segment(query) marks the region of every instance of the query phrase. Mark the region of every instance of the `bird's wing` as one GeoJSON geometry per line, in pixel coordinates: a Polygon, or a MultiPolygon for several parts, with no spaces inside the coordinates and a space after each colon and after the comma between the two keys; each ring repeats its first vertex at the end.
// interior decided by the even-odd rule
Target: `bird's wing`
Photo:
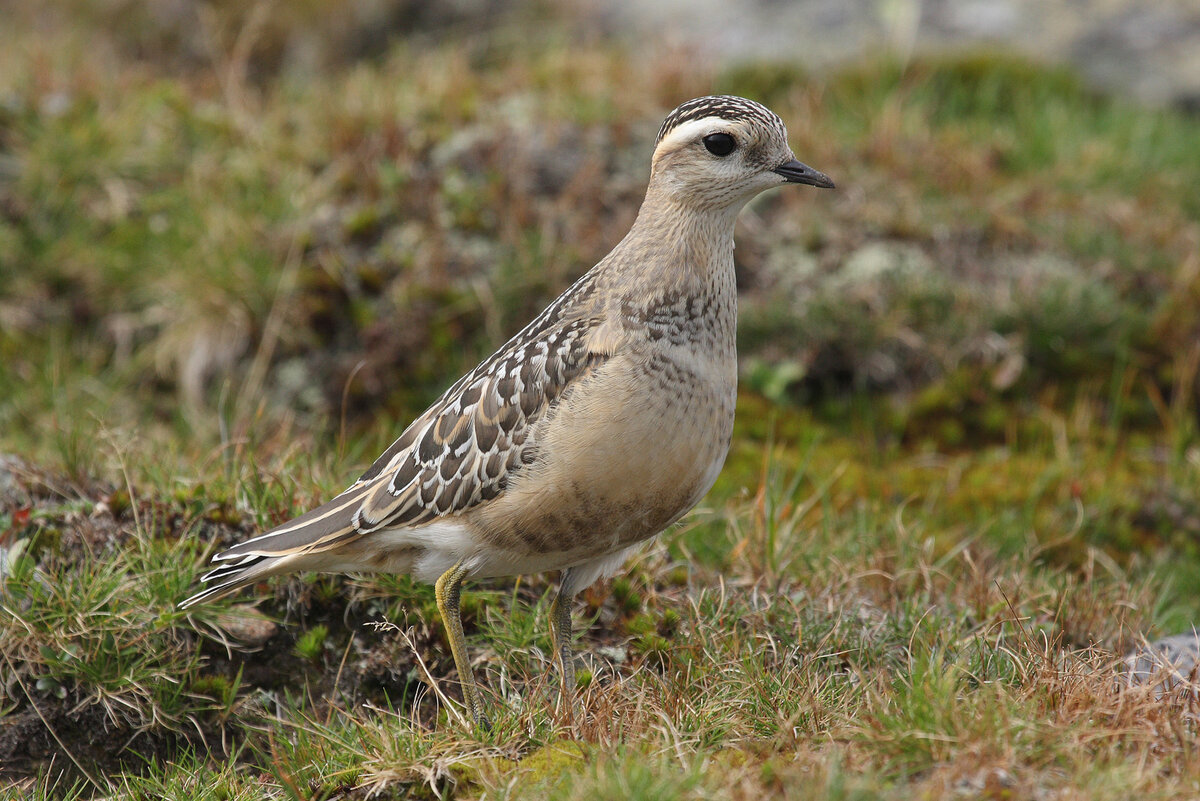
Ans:
{"type": "Polygon", "coordinates": [[[225,563],[204,579],[221,579],[267,558],[327,551],[382,529],[419,525],[446,515],[458,514],[503,493],[511,477],[533,459],[536,448],[536,423],[550,413],[566,390],[610,356],[600,317],[555,319],[554,305],[481,365],[458,381],[399,437],[358,481],[332,500],[291,521],[218,554],[213,560],[225,563]]]}

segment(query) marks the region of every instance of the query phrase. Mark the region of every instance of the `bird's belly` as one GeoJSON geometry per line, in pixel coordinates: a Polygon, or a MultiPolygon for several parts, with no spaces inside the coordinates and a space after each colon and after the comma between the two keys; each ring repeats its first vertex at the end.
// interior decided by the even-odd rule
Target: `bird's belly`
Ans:
{"type": "Polygon", "coordinates": [[[538,458],[513,481],[504,493],[479,514],[474,523],[492,569],[481,564],[480,575],[557,569],[613,553],[660,532],[695,505],[713,484],[727,453],[733,426],[736,381],[732,366],[681,364],[665,358],[618,365],[597,375],[592,386],[582,386],[564,402],[538,442],[538,458]],[[530,566],[514,570],[513,561],[530,566]]]}

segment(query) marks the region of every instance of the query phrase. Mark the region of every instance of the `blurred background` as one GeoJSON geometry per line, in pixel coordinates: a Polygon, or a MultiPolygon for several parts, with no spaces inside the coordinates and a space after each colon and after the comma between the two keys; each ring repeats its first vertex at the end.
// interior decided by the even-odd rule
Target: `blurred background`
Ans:
{"type": "MultiPolygon", "coordinates": [[[[1001,447],[1010,475],[964,505],[985,509],[1033,480],[1055,487],[1030,512],[1064,524],[1096,490],[1088,541],[1125,553],[1170,542],[1194,554],[1200,534],[1196,398],[1200,381],[1200,125],[1194,105],[1200,83],[1200,10],[1190,3],[904,2],[697,3],[393,2],[76,2],[4,3],[0,71],[0,449],[78,479],[114,476],[124,454],[151,454],[170,481],[196,486],[217,462],[234,484],[305,454],[314,495],[347,482],[429,402],[607,252],[629,226],[643,193],[654,135],[664,114],[684,99],[708,93],[743,93],[780,111],[799,157],[836,178],[837,192],[767,192],[742,215],[737,236],[744,466],[783,428],[787,447],[815,435],[914,460],[1001,447]],[[1118,489],[1089,466],[1100,456],[1139,459],[1118,489]],[[1027,465],[1009,457],[1029,450],[1041,454],[1027,465]]],[[[926,486],[919,470],[907,479],[851,482],[847,489],[899,499],[926,486]]],[[[734,448],[726,491],[753,485],[734,448]]],[[[244,515],[255,505],[231,489],[244,515]]]]}
{"type": "Polygon", "coordinates": [[[788,120],[798,155],[838,178],[837,194],[781,193],[765,196],[742,221],[738,253],[743,385],[764,397],[838,414],[849,398],[889,397],[885,424],[898,436],[933,434],[953,446],[972,436],[1003,438],[1013,425],[1011,400],[1085,392],[1105,404],[1104,414],[1156,421],[1167,410],[1192,409],[1196,386],[1198,169],[1193,112],[1200,92],[1200,10],[1193,3],[1035,2],[1016,0],[747,3],[520,2],[68,2],[4,3],[0,66],[0,356],[0,427],[40,454],[63,416],[211,441],[254,420],[287,418],[307,431],[411,415],[605,253],[625,230],[641,197],[653,135],[663,114],[683,99],[712,92],[738,92],[771,104],[788,120]]]}

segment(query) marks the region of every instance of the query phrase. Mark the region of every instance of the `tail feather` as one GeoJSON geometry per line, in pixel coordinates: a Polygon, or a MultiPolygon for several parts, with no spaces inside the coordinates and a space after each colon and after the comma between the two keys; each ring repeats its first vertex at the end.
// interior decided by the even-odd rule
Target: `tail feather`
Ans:
{"type": "Polygon", "coordinates": [[[200,579],[208,586],[179,604],[179,608],[184,609],[229,595],[266,577],[294,569],[303,569],[306,556],[326,551],[359,538],[363,534],[354,526],[354,513],[361,501],[361,490],[356,486],[318,507],[298,517],[215,555],[212,561],[218,564],[200,579]]]}
{"type": "Polygon", "coordinates": [[[277,556],[326,550],[353,540],[363,534],[355,525],[354,516],[362,502],[364,492],[370,485],[356,485],[327,502],[293,519],[248,540],[242,542],[216,555],[213,561],[226,561],[250,555],[277,556]]]}
{"type": "MultiPolygon", "coordinates": [[[[406,536],[390,536],[382,522],[370,527],[362,526],[358,513],[365,499],[372,494],[388,493],[387,482],[383,480],[354,486],[326,503],[296,518],[220,552],[213,557],[214,567],[200,579],[210,585],[180,603],[180,608],[189,608],[205,601],[220,598],[272,575],[288,572],[306,570],[345,572],[356,570],[406,572],[412,568],[414,542],[406,536]],[[372,548],[364,549],[358,540],[372,535],[372,548]]],[[[425,537],[439,532],[427,528],[425,537]]],[[[457,533],[459,526],[451,526],[457,533]]]]}
{"type": "Polygon", "coordinates": [[[221,565],[210,571],[200,578],[204,582],[220,581],[226,578],[242,574],[265,561],[270,557],[258,555],[249,555],[234,563],[221,565]]]}
{"type": "Polygon", "coordinates": [[[225,597],[278,571],[272,569],[279,560],[274,558],[261,556],[253,556],[230,565],[224,565],[205,574],[201,580],[206,583],[217,582],[181,602],[178,608],[186,609],[204,602],[225,597]]]}

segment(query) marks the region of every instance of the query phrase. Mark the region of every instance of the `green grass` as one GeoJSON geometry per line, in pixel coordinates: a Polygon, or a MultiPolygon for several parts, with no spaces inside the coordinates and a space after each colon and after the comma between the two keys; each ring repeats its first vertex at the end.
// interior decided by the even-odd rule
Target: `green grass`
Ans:
{"type": "Polygon", "coordinates": [[[0,543],[8,559],[0,603],[0,798],[727,798],[1194,798],[1200,779],[1193,701],[1115,683],[1115,661],[1140,638],[1185,631],[1200,618],[1200,442],[1196,410],[1200,122],[1094,94],[1069,74],[995,53],[865,64],[818,77],[788,63],[725,65],[572,37],[569,24],[536,38],[502,26],[490,37],[417,38],[302,74],[281,66],[286,43],[336,12],[306,5],[272,10],[240,67],[231,36],[248,18],[217,10],[199,33],[134,14],[118,27],[101,7],[28,31],[21,16],[0,39],[0,335],[0,451],[16,457],[0,482],[0,543]],[[734,446],[719,482],[700,508],[609,582],[586,590],[577,609],[580,716],[559,714],[546,620],[551,576],[473,583],[463,596],[464,621],[494,726],[486,735],[459,726],[457,685],[431,589],[402,576],[290,577],[186,613],[177,612],[212,552],[304,510],[346,485],[420,408],[609,249],[633,218],[660,115],[682,99],[712,91],[746,92],[781,111],[799,157],[836,177],[839,193],[771,193],[752,206],[738,235],[743,373],[734,446]],[[211,36],[216,56],[196,62],[195,36],[211,36]]]}
{"type": "MultiPolygon", "coordinates": [[[[1121,795],[1095,778],[1110,770],[1124,792],[1143,787],[1154,797],[1186,797],[1197,770],[1188,745],[1187,703],[1157,701],[1148,691],[1117,689],[1112,662],[1138,635],[1181,630],[1199,611],[1188,581],[1197,561],[1186,545],[1156,538],[1119,548],[1089,532],[1118,515],[1133,471],[1152,486],[1171,472],[1118,444],[1108,458],[1123,469],[1098,470],[1079,488],[1067,466],[1103,448],[1067,427],[1067,451],[1056,455],[1050,435],[1010,454],[992,448],[938,458],[897,448],[881,455],[869,439],[826,431],[814,420],[777,409],[769,443],[755,438],[762,401],[744,402],[737,451],[709,504],[610,585],[589,589],[576,616],[591,678],[581,689],[582,718],[572,726],[554,712],[555,683],[546,628],[547,585],[541,577],[471,586],[464,599],[465,618],[495,727],[487,736],[464,732],[437,691],[458,695],[446,678],[452,666],[428,590],[404,578],[292,579],[267,590],[265,607],[289,622],[255,653],[225,650],[221,616],[245,601],[222,601],[183,618],[172,607],[201,568],[196,536],[240,536],[202,527],[203,514],[172,501],[181,521],[171,530],[133,520],[133,503],[115,517],[103,560],[48,544],[9,578],[4,644],[31,697],[64,733],[80,701],[103,714],[91,723],[127,732],[147,723],[128,719],[130,707],[157,716],[147,727],[158,734],[186,719],[175,739],[159,742],[143,764],[110,754],[92,763],[81,741],[59,734],[100,785],[132,797],[184,797],[201,777],[232,798],[267,784],[322,798],[379,790],[394,797],[596,797],[694,798],[748,791],[796,793],[796,797],[902,797],[975,781],[1019,792],[1060,789],[1121,795]],[[1022,481],[1026,465],[1037,467],[1041,482],[1022,481]],[[583,760],[545,755],[582,748],[583,760]],[[398,631],[362,625],[387,617],[398,631]],[[186,694],[155,677],[185,681],[186,694]],[[37,569],[54,593],[32,577],[37,569]]],[[[38,500],[35,527],[67,529],[84,504],[53,505],[38,500]]],[[[30,703],[9,698],[8,716],[30,716],[30,703]]]]}

